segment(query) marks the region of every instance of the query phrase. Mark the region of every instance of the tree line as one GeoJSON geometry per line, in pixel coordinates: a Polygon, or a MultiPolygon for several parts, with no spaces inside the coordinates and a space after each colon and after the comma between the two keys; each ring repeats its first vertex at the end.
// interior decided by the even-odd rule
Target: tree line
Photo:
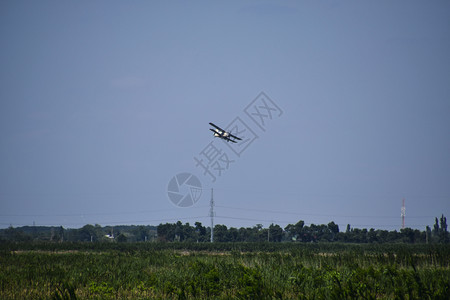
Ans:
{"type": "MultiPolygon", "coordinates": [[[[283,228],[276,224],[271,224],[268,228],[264,228],[260,223],[252,227],[230,228],[224,225],[214,225],[214,242],[221,242],[323,242],[366,243],[448,243],[450,239],[447,229],[446,217],[442,215],[440,219],[435,218],[435,223],[432,231],[428,225],[424,232],[417,229],[406,228],[392,231],[371,228],[367,229],[353,228],[348,224],[345,231],[340,231],[339,227],[333,220],[327,224],[315,225],[306,226],[304,221],[300,220],[295,224],[289,224],[283,228]]],[[[209,242],[211,237],[210,227],[204,227],[201,222],[196,222],[193,227],[188,223],[183,224],[179,221],[175,223],[160,224],[157,228],[157,232],[158,240],[168,242],[176,241],[183,242],[209,242]]]]}
{"type": "MultiPolygon", "coordinates": [[[[427,225],[423,232],[417,229],[407,228],[391,231],[372,228],[368,229],[352,228],[349,223],[344,231],[340,231],[339,227],[333,220],[327,224],[318,225],[312,224],[308,226],[302,219],[295,224],[289,224],[283,228],[277,224],[272,224],[266,229],[260,224],[250,227],[235,228],[220,224],[214,226],[214,242],[301,242],[305,243],[320,242],[367,243],[449,243],[450,237],[447,228],[446,218],[443,214],[439,219],[435,217],[435,223],[432,229],[427,225]]],[[[167,223],[156,226],[142,226],[130,225],[114,226],[86,225],[78,229],[67,229],[62,227],[26,226],[15,228],[0,229],[0,241],[44,241],[61,242],[65,241],[74,242],[210,242],[211,228],[204,226],[201,222],[197,222],[193,225],[179,221],[175,223],[167,223]]]]}
{"type": "Polygon", "coordinates": [[[156,226],[141,226],[131,225],[109,226],[103,227],[97,224],[95,225],[88,224],[78,229],[66,229],[61,226],[57,227],[51,226],[26,226],[15,228],[11,226],[6,229],[0,229],[0,241],[15,241],[22,242],[33,241],[70,242],[135,242],[156,241],[156,226]]]}

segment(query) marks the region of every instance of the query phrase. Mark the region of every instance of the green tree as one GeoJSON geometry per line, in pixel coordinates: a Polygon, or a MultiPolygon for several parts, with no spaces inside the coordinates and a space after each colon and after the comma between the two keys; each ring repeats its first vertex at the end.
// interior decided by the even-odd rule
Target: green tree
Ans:
{"type": "Polygon", "coordinates": [[[295,228],[294,225],[290,224],[288,224],[284,229],[287,236],[287,239],[290,240],[296,240],[297,236],[296,238],[295,228]]]}
{"type": "Polygon", "coordinates": [[[351,231],[351,227],[349,223],[348,225],[347,223],[346,230],[347,233],[351,231]]]}
{"type": "Polygon", "coordinates": [[[440,231],[438,218],[436,216],[435,221],[435,223],[433,227],[433,235],[437,237],[439,236],[440,231]]]}
{"type": "Polygon", "coordinates": [[[386,243],[388,240],[388,231],[386,230],[378,230],[376,231],[377,233],[377,241],[379,241],[381,243],[386,243]]]}
{"type": "Polygon", "coordinates": [[[228,229],[228,233],[229,239],[231,242],[237,242],[239,238],[239,232],[237,228],[231,227],[228,229]]]}
{"type": "Polygon", "coordinates": [[[31,241],[31,236],[23,232],[22,230],[14,228],[11,226],[7,229],[6,230],[6,236],[7,240],[17,242],[31,241]]]}
{"type": "Polygon", "coordinates": [[[214,226],[214,241],[219,242],[228,242],[229,240],[227,229],[227,226],[219,224],[214,226]]]}
{"type": "Polygon", "coordinates": [[[184,234],[183,225],[181,221],[178,221],[175,226],[175,240],[178,241],[183,241],[185,238],[184,234]]]}
{"type": "Polygon", "coordinates": [[[90,224],[87,224],[80,229],[78,230],[77,239],[78,241],[82,241],[86,242],[90,241],[94,242],[99,240],[98,232],[99,233],[98,227],[99,225],[94,226],[90,224]]]}
{"type": "Polygon", "coordinates": [[[163,241],[174,241],[175,237],[175,231],[176,225],[174,224],[167,223],[165,224],[159,224],[157,227],[157,232],[158,240],[163,241]]]}
{"type": "Polygon", "coordinates": [[[122,243],[123,243],[127,242],[128,238],[127,237],[124,233],[120,233],[117,238],[117,242],[122,243]]]}
{"type": "Polygon", "coordinates": [[[374,243],[378,241],[377,233],[374,228],[371,228],[368,233],[368,242],[370,243],[374,243]]]}
{"type": "Polygon", "coordinates": [[[339,226],[333,221],[329,223],[328,222],[327,228],[328,226],[328,229],[331,234],[330,239],[328,240],[333,241],[336,239],[336,236],[339,232],[339,226]]]}
{"type": "Polygon", "coordinates": [[[238,231],[238,241],[244,242],[245,241],[250,241],[251,239],[251,230],[247,229],[249,228],[240,227],[238,231]]]}
{"type": "Polygon", "coordinates": [[[448,243],[449,240],[447,228],[446,217],[442,214],[441,218],[440,219],[440,226],[439,241],[442,243],[448,243]]]}
{"type": "Polygon", "coordinates": [[[60,226],[58,232],[59,237],[59,241],[62,242],[64,241],[64,234],[65,230],[64,230],[63,226],[60,226]]]}
{"type": "Polygon", "coordinates": [[[149,238],[150,234],[150,233],[149,229],[144,226],[141,226],[143,225],[135,227],[132,231],[133,236],[134,234],[135,240],[135,241],[140,242],[145,241],[149,238]]]}
{"type": "Polygon", "coordinates": [[[272,223],[269,227],[269,241],[280,242],[282,242],[281,241],[283,237],[283,229],[278,225],[277,224],[275,225],[272,223]]]}
{"type": "Polygon", "coordinates": [[[406,243],[414,243],[414,231],[410,228],[403,228],[405,229],[401,229],[400,232],[402,236],[402,241],[406,243]]]}
{"type": "Polygon", "coordinates": [[[431,235],[431,229],[427,224],[426,229],[426,243],[428,244],[430,241],[432,233],[431,235]]]}
{"type": "Polygon", "coordinates": [[[205,242],[208,241],[207,232],[206,228],[204,226],[203,227],[201,222],[195,222],[195,231],[196,233],[197,241],[201,242],[205,242]]]}
{"type": "Polygon", "coordinates": [[[302,240],[302,237],[304,225],[304,221],[300,220],[295,225],[289,224],[285,227],[285,230],[288,236],[288,239],[293,240],[302,240]]]}

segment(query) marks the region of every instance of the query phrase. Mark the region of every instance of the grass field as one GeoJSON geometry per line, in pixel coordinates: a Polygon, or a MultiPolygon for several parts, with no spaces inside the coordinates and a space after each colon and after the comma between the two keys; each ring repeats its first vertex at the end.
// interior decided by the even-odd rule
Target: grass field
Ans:
{"type": "Polygon", "coordinates": [[[127,244],[109,243],[52,243],[30,244],[0,244],[0,299],[159,299],[163,298],[190,299],[383,299],[450,299],[450,245],[406,245],[402,244],[366,245],[280,243],[251,243],[225,244],[145,243],[127,244]]]}

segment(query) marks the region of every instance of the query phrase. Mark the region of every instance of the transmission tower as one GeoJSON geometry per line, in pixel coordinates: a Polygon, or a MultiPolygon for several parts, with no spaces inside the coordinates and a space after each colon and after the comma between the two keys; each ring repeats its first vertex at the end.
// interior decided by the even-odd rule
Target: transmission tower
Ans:
{"type": "Polygon", "coordinates": [[[210,208],[211,226],[211,239],[210,237],[211,244],[214,240],[214,215],[215,217],[214,208],[213,190],[213,188],[211,188],[211,193],[210,208]]]}
{"type": "Polygon", "coordinates": [[[405,219],[406,213],[405,200],[403,197],[402,202],[401,214],[402,222],[402,229],[406,228],[405,227],[405,219]]]}

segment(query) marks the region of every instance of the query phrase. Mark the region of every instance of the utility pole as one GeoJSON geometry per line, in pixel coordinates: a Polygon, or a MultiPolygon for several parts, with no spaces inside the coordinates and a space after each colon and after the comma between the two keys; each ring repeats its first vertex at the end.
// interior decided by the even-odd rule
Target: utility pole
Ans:
{"type": "Polygon", "coordinates": [[[402,222],[402,229],[406,228],[405,227],[405,219],[406,213],[405,200],[403,197],[402,202],[401,214],[402,222]]]}
{"type": "Polygon", "coordinates": [[[210,208],[211,226],[211,236],[210,240],[212,244],[214,240],[214,214],[215,216],[214,209],[214,205],[213,192],[213,188],[211,188],[211,193],[210,208]]]}

